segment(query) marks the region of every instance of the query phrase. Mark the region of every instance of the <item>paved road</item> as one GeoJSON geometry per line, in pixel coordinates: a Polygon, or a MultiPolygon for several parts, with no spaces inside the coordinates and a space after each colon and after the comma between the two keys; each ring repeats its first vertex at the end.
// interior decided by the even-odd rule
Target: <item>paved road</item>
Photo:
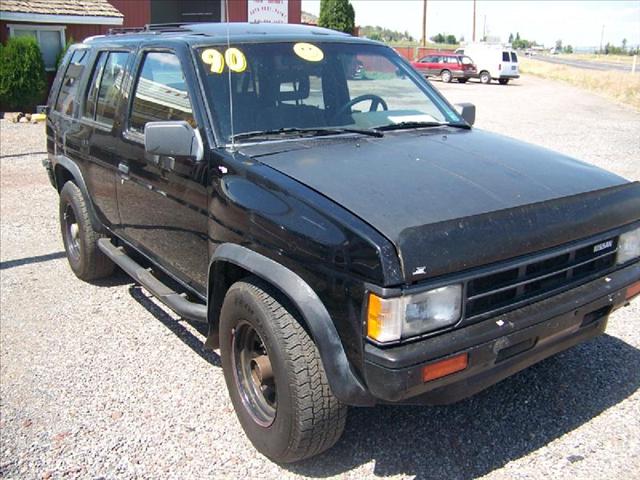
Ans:
{"type": "MultiPolygon", "coordinates": [[[[218,355],[202,351],[203,331],[175,316],[123,274],[91,286],[76,279],[66,264],[57,222],[57,198],[40,163],[44,142],[43,126],[0,124],[0,479],[142,478],[343,479],[471,479],[484,476],[487,480],[530,479],[592,480],[640,477],[640,301],[612,315],[607,334],[547,360],[459,404],[441,407],[382,407],[350,410],[344,437],[325,454],[295,466],[278,466],[255,452],[239,426],[227,395],[218,355]]],[[[472,101],[478,106],[478,126],[580,157],[632,179],[640,180],[640,113],[562,84],[525,76],[508,86],[433,82],[453,101],[472,101]]]]}
{"type": "MultiPolygon", "coordinates": [[[[537,55],[529,58],[549,63],[560,64],[583,69],[603,71],[618,71],[631,72],[631,65],[617,63],[597,62],[592,62],[575,59],[570,59],[563,57],[555,56],[537,55]]],[[[640,68],[640,65],[637,65],[636,74],[640,68]]]]}

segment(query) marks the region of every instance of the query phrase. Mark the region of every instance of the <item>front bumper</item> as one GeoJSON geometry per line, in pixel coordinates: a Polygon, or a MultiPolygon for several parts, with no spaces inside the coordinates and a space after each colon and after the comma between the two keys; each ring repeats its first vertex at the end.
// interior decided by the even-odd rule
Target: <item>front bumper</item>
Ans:
{"type": "Polygon", "coordinates": [[[381,403],[447,404],[468,397],[541,360],[604,332],[609,314],[627,303],[626,297],[627,287],[640,280],[640,261],[609,275],[535,303],[464,328],[417,342],[390,348],[381,348],[367,343],[365,349],[365,381],[371,394],[381,403]],[[423,368],[429,364],[462,353],[468,353],[468,367],[462,371],[425,383],[422,379],[423,368]]]}

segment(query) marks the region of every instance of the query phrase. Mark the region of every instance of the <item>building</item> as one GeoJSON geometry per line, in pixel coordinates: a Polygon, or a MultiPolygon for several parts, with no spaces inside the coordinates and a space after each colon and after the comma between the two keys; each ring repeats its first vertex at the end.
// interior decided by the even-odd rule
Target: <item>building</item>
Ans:
{"type": "Polygon", "coordinates": [[[211,22],[229,21],[238,22],[301,23],[301,0],[0,0],[0,42],[5,43],[8,38],[14,36],[33,36],[39,43],[47,70],[54,72],[58,55],[66,43],[71,41],[78,42],[90,36],[108,33],[110,28],[121,28],[140,27],[150,23],[211,22]]]}

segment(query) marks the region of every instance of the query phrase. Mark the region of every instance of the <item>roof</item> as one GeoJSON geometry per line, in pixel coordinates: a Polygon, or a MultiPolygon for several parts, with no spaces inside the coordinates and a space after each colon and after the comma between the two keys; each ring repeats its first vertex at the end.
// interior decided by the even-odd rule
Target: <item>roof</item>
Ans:
{"type": "Polygon", "coordinates": [[[1,0],[0,5],[0,19],[5,20],[26,21],[55,23],[87,23],[91,24],[100,23],[121,25],[124,15],[106,0],[1,0]]]}
{"type": "Polygon", "coordinates": [[[269,24],[234,23],[203,23],[151,25],[146,29],[132,32],[124,28],[122,32],[115,28],[115,34],[90,38],[84,43],[103,42],[111,42],[151,40],[161,38],[179,39],[192,43],[219,43],[227,41],[227,34],[233,43],[253,42],[304,41],[314,42],[323,41],[357,42],[362,43],[378,43],[336,31],[319,27],[296,24],[269,24]]]}

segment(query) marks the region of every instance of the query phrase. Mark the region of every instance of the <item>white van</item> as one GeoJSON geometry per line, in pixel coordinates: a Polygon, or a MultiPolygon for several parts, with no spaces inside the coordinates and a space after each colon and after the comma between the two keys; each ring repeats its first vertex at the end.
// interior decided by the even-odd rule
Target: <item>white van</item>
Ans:
{"type": "Polygon", "coordinates": [[[477,77],[482,83],[486,84],[490,83],[492,79],[497,80],[500,84],[505,85],[512,79],[519,78],[518,56],[511,48],[500,45],[484,44],[470,44],[456,50],[456,53],[465,55],[470,57],[477,68],[477,77]]]}

